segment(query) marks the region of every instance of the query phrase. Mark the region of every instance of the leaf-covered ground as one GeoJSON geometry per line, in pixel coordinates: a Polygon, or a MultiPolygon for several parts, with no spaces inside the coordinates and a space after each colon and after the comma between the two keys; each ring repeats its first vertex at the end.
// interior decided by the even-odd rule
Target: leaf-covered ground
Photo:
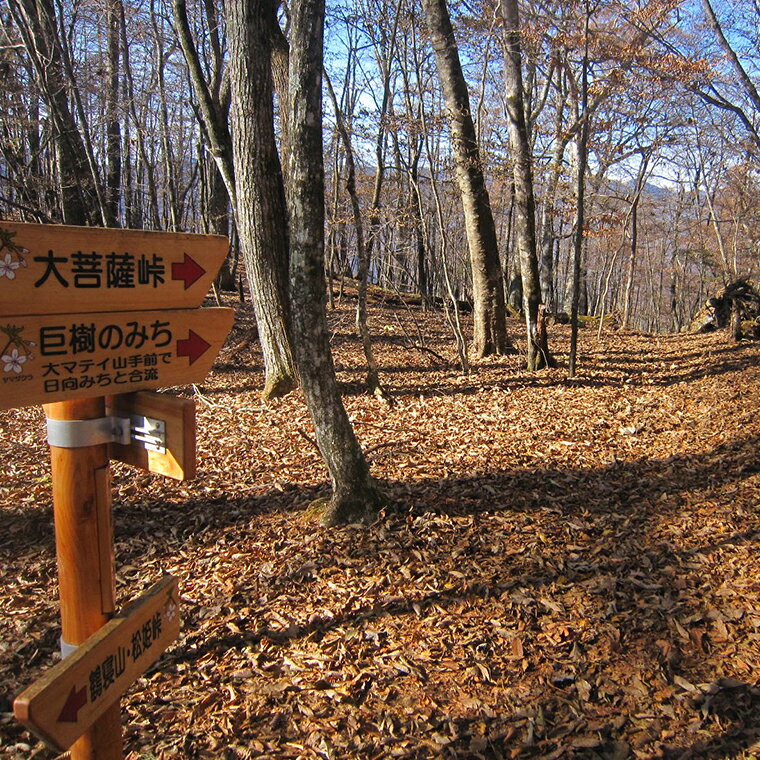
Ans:
{"type": "MultiPolygon", "coordinates": [[[[180,579],[183,608],[182,637],[122,700],[126,755],[129,760],[184,758],[757,758],[760,749],[760,345],[728,343],[726,335],[661,337],[582,330],[580,376],[568,382],[564,368],[528,375],[517,357],[482,362],[468,378],[415,345],[424,337],[427,348],[453,361],[451,342],[442,317],[406,307],[373,305],[371,324],[383,379],[395,403],[389,407],[362,392],[363,360],[354,333],[350,302],[329,314],[339,374],[354,427],[390,500],[388,508],[372,528],[322,529],[309,511],[309,502],[329,492],[301,394],[261,405],[261,359],[248,335],[251,316],[243,312],[198,405],[199,477],[182,484],[114,465],[114,517],[119,600],[125,603],[168,571],[180,579]]],[[[15,724],[11,714],[12,696],[57,660],[58,629],[50,480],[41,409],[0,412],[2,479],[0,486],[0,758],[52,760],[56,755],[15,724]]],[[[554,326],[549,335],[561,361],[566,359],[567,328],[554,326]]]]}

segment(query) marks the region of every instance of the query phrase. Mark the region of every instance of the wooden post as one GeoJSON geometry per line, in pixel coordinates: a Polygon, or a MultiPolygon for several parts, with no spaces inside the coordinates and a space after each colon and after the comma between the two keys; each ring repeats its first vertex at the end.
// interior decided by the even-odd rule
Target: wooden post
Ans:
{"type": "MultiPolygon", "coordinates": [[[[79,645],[106,623],[115,609],[115,587],[109,467],[107,444],[75,448],[51,447],[54,515],[63,641],[70,645],[79,645]]],[[[119,704],[118,700],[71,747],[70,760],[123,760],[119,704]]],[[[77,420],[96,419],[105,416],[105,399],[97,398],[61,402],[45,405],[47,418],[59,420],[77,420]]]]}

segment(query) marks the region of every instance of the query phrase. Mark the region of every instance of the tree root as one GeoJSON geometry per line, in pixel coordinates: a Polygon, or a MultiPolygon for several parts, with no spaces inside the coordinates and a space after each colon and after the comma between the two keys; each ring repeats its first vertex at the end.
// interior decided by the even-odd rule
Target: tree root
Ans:
{"type": "Polygon", "coordinates": [[[356,524],[367,526],[375,522],[381,509],[386,505],[386,500],[374,483],[370,483],[365,488],[358,492],[335,494],[330,498],[323,497],[312,502],[309,506],[316,512],[321,513],[320,522],[325,527],[335,527],[343,525],[356,524]]]}
{"type": "Polygon", "coordinates": [[[275,398],[283,397],[299,386],[294,377],[285,376],[281,376],[274,379],[267,379],[264,389],[261,394],[261,400],[265,403],[275,398]]]}

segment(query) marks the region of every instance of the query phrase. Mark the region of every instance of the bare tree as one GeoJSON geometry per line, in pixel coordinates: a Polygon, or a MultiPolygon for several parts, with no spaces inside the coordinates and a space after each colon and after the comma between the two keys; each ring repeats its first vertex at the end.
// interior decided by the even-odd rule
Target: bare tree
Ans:
{"type": "Polygon", "coordinates": [[[456,169],[456,176],[462,200],[472,273],[474,306],[474,326],[473,351],[478,356],[509,353],[512,347],[507,335],[503,279],[494,222],[470,106],[469,94],[462,69],[457,45],[445,0],[423,0],[423,6],[436,59],[439,77],[445,100],[456,169]]]}
{"type": "Polygon", "coordinates": [[[229,71],[231,91],[231,117],[236,203],[236,218],[264,356],[266,380],[262,397],[266,399],[286,394],[295,387],[296,381],[288,334],[289,313],[288,294],[288,239],[283,220],[286,216],[283,180],[274,134],[273,84],[271,76],[271,39],[264,20],[276,13],[273,0],[228,0],[225,5],[229,44],[229,71]]]}
{"type": "Polygon", "coordinates": [[[52,0],[9,0],[8,7],[20,33],[40,91],[49,111],[56,148],[56,157],[60,191],[60,209],[62,221],[71,224],[109,223],[107,208],[105,204],[99,176],[85,124],[81,128],[69,103],[73,101],[82,118],[81,104],[73,77],[69,53],[59,33],[56,11],[52,0]]]}
{"type": "Polygon", "coordinates": [[[282,171],[275,138],[272,69],[272,24],[276,22],[275,0],[228,0],[225,4],[229,50],[230,112],[231,130],[228,126],[219,82],[213,90],[205,78],[188,20],[185,0],[173,0],[175,25],[189,69],[206,138],[232,200],[265,363],[265,385],[262,396],[265,400],[288,393],[297,383],[288,333],[289,312],[287,290],[288,252],[287,233],[281,221],[286,217],[282,171]]]}
{"type": "Polygon", "coordinates": [[[291,131],[291,146],[289,160],[288,204],[291,248],[290,273],[294,347],[303,389],[314,426],[318,445],[327,465],[334,490],[321,520],[327,525],[372,521],[382,502],[343,405],[335,375],[323,302],[324,287],[324,182],[321,85],[323,65],[324,0],[302,0],[291,8],[291,44],[289,68],[289,104],[288,115],[291,131]]]}
{"type": "Polygon", "coordinates": [[[532,370],[555,363],[549,351],[545,329],[539,327],[540,286],[536,246],[535,203],[533,187],[532,158],[524,106],[519,12],[517,0],[501,0],[501,11],[504,24],[506,103],[514,172],[516,217],[516,240],[520,258],[523,292],[523,302],[528,338],[527,360],[528,368],[532,370]]]}

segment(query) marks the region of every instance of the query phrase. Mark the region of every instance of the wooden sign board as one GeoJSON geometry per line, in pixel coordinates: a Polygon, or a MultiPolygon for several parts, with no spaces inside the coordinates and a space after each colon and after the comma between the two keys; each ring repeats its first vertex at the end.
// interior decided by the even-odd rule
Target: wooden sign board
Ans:
{"type": "Polygon", "coordinates": [[[228,252],[227,237],[119,229],[18,223],[0,220],[0,316],[64,314],[75,310],[88,313],[120,310],[140,310],[199,307],[228,252]]]}
{"type": "Polygon", "coordinates": [[[110,397],[106,401],[106,414],[130,418],[134,416],[152,418],[163,421],[165,428],[165,453],[150,450],[139,444],[122,445],[114,443],[109,445],[109,458],[158,474],[178,480],[189,480],[196,476],[196,431],[195,402],[191,399],[180,398],[161,393],[149,392],[137,392],[110,397]]]}
{"type": "Polygon", "coordinates": [[[142,597],[90,637],[70,655],[18,696],[14,702],[14,716],[58,751],[64,751],[104,713],[178,636],[180,627],[178,579],[166,575],[142,597]]]}
{"type": "Polygon", "coordinates": [[[83,397],[93,398],[146,389],[199,382],[206,376],[232,325],[235,310],[224,308],[38,316],[19,316],[0,318],[0,409],[4,409],[83,397]]]}

